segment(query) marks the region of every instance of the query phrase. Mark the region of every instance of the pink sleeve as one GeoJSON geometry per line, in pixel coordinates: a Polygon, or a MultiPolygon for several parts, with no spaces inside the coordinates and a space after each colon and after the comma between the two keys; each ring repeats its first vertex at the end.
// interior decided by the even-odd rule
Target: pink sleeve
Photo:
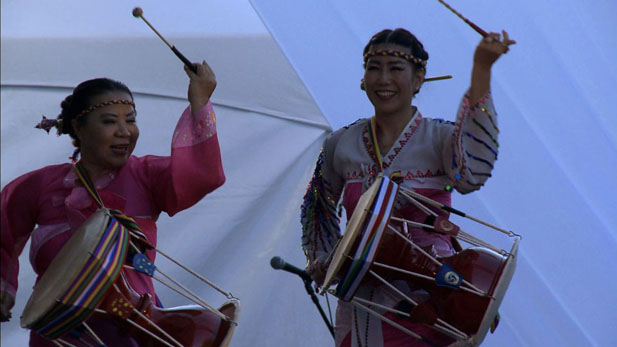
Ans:
{"type": "Polygon", "coordinates": [[[39,171],[34,171],[18,178],[10,183],[1,190],[1,207],[0,211],[1,219],[1,285],[2,289],[8,291],[14,298],[18,285],[19,257],[35,225],[38,212],[38,203],[41,184],[40,179],[44,175],[38,175],[39,171]]]}
{"type": "Polygon", "coordinates": [[[191,112],[190,106],[185,109],[175,129],[172,142],[171,158],[160,158],[153,160],[148,163],[150,174],[150,184],[158,205],[171,216],[195,204],[207,194],[213,191],[222,185],[225,179],[216,129],[216,121],[212,106],[209,102],[196,112],[191,112]]]}

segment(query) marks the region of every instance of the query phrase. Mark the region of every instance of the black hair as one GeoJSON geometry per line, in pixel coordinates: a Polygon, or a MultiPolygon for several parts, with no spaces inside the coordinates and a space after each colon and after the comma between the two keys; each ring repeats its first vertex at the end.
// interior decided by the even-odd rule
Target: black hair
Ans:
{"type": "Polygon", "coordinates": [[[110,92],[119,91],[126,92],[133,100],[133,96],[129,88],[121,82],[107,78],[95,78],[81,83],[73,90],[72,94],[67,96],[60,104],[62,111],[58,116],[58,120],[62,120],[62,128],[58,130],[62,134],[67,134],[73,139],[73,143],[76,147],[80,147],[79,140],[76,135],[72,125],[72,120],[77,118],[77,123],[80,126],[86,123],[87,115],[78,118],[78,115],[92,105],[92,99],[97,96],[110,92]]]}
{"type": "MultiPolygon", "coordinates": [[[[429,57],[428,52],[426,52],[421,42],[412,33],[405,29],[401,28],[395,29],[385,29],[375,34],[368,42],[363,51],[363,56],[367,54],[371,46],[381,44],[395,44],[410,49],[410,53],[415,57],[428,62],[429,57]]],[[[425,70],[424,66],[420,64],[414,63],[417,69],[425,70]]],[[[363,66],[366,68],[366,61],[363,66]]]]}

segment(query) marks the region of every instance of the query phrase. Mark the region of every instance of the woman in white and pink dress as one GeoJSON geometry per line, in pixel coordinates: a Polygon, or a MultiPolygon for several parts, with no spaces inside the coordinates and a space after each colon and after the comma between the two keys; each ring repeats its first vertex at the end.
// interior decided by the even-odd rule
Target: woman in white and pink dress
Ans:
{"type": "MultiPolygon", "coordinates": [[[[490,90],[490,76],[492,64],[514,43],[504,31],[502,40],[499,34],[491,33],[478,44],[474,57],[470,88],[464,94],[454,123],[435,119],[425,118],[412,103],[413,96],[418,93],[424,81],[428,56],[419,40],[407,30],[399,28],[395,30],[384,30],[374,35],[363,50],[365,71],[362,86],[374,107],[374,116],[362,119],[332,133],[325,141],[303,203],[301,219],[303,228],[302,245],[309,262],[308,271],[317,283],[321,284],[327,268],[326,260],[340,236],[339,218],[337,207],[340,201],[349,220],[360,197],[380,173],[417,192],[450,206],[452,187],[463,194],[478,190],[491,175],[499,146],[497,140],[499,130],[490,90]]],[[[339,300],[336,316],[335,331],[336,346],[424,346],[425,344],[362,310],[357,310],[349,303],[339,300]]],[[[415,243],[438,256],[447,256],[456,252],[450,237],[412,228],[409,233],[415,243]]],[[[399,301],[389,288],[379,285],[361,285],[356,296],[390,307],[395,307],[399,301]]],[[[454,341],[422,324],[387,313],[386,316],[437,345],[447,345],[454,341]]],[[[395,208],[397,213],[410,220],[424,222],[425,215],[416,208],[398,203],[395,208]]],[[[427,300],[426,292],[400,284],[396,285],[407,294],[421,302],[427,300]]]]}

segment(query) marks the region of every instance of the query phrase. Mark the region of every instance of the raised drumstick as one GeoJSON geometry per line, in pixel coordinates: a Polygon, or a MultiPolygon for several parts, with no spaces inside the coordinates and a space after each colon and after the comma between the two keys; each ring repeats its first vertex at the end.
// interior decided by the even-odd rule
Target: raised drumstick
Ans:
{"type": "Polygon", "coordinates": [[[163,41],[174,53],[192,72],[197,73],[197,69],[195,65],[189,61],[186,57],[165,39],[143,16],[143,10],[139,7],[135,7],[132,12],[133,16],[137,18],[141,18],[163,41]]]}
{"type": "Polygon", "coordinates": [[[442,0],[437,0],[441,3],[466,23],[471,26],[474,30],[484,37],[488,36],[487,32],[482,29],[474,23],[470,21],[444,1],[442,0]]]}

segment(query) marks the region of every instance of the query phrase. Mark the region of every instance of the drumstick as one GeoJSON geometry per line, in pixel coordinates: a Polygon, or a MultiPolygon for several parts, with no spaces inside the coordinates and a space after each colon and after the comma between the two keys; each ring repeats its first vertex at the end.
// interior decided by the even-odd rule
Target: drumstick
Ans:
{"type": "Polygon", "coordinates": [[[387,323],[405,333],[419,340],[434,346],[436,345],[425,338],[415,333],[401,325],[392,320],[369,308],[369,305],[364,305],[354,298],[351,301],[352,304],[358,308],[364,310],[368,313],[387,323]]]}
{"type": "Polygon", "coordinates": [[[124,319],[134,327],[137,328],[146,334],[160,342],[168,347],[182,347],[182,345],[170,336],[163,330],[139,311],[133,308],[133,312],[138,315],[156,328],[170,339],[176,343],[176,346],[175,346],[164,340],[160,337],[143,327],[129,318],[124,319]]]}
{"type": "Polygon", "coordinates": [[[143,10],[139,7],[135,7],[132,12],[133,16],[137,18],[141,18],[163,41],[174,53],[193,73],[197,73],[197,67],[192,63],[178,50],[165,39],[149,22],[143,15],[143,10]]]}
{"type": "Polygon", "coordinates": [[[487,32],[482,29],[474,23],[470,21],[444,1],[442,0],[437,0],[441,3],[466,23],[471,26],[474,30],[484,37],[488,36],[487,32]]]}
{"type": "MultiPolygon", "coordinates": [[[[221,294],[225,295],[227,299],[237,299],[235,296],[219,287],[215,284],[179,262],[166,254],[157,248],[146,240],[133,233],[132,232],[132,236],[137,238],[141,242],[145,244],[181,268],[194,276],[210,286],[221,293],[221,294]]],[[[132,243],[132,247],[139,252],[138,248],[132,243]]]]}
{"type": "Polygon", "coordinates": [[[434,81],[447,79],[451,79],[453,77],[450,75],[444,75],[442,76],[438,76],[427,78],[425,78],[424,82],[430,82],[434,81]]]}
{"type": "MultiPolygon", "coordinates": [[[[369,273],[375,277],[391,289],[413,305],[418,307],[418,303],[412,299],[412,298],[405,294],[395,286],[380,276],[373,270],[369,270],[369,273]]],[[[466,334],[453,326],[439,318],[438,317],[436,322],[441,324],[445,326],[445,327],[440,326],[435,323],[435,326],[445,330],[452,334],[457,335],[461,339],[465,339],[469,337],[466,334]]],[[[392,311],[394,309],[387,307],[381,307],[383,309],[392,311]]],[[[354,297],[354,300],[358,300],[361,302],[366,300],[361,299],[357,297],[354,297]]],[[[377,306],[381,306],[369,301],[368,303],[377,306]]],[[[404,313],[407,317],[411,316],[407,313],[404,313]]],[[[399,270],[401,269],[393,268],[395,270],[399,270]]],[[[429,278],[430,280],[434,280],[434,278],[429,278]]]]}
{"type": "MultiPolygon", "coordinates": [[[[177,346],[174,346],[169,343],[149,330],[143,327],[129,318],[124,318],[126,322],[130,324],[134,327],[140,330],[151,337],[157,340],[168,347],[182,347],[182,345],[178,342],[166,332],[152,321],[146,316],[134,307],[131,307],[133,313],[137,314],[161,333],[166,336],[177,344],[177,346]]],[[[110,312],[98,308],[93,311],[102,314],[110,314],[110,312]]],[[[117,287],[114,283],[114,287],[115,287],[119,294],[122,294],[117,287]]],[[[61,347],[65,346],[59,345],[61,347]]]]}
{"type": "Polygon", "coordinates": [[[469,219],[510,236],[521,236],[513,232],[503,229],[489,223],[481,220],[449,206],[433,200],[404,187],[400,187],[405,190],[404,191],[412,196],[417,199],[424,201],[429,204],[445,211],[450,212],[462,217],[469,219]]]}
{"type": "Polygon", "coordinates": [[[103,342],[98,336],[89,326],[89,325],[84,322],[82,324],[91,336],[100,346],[104,346],[105,345],[103,342]]]}

